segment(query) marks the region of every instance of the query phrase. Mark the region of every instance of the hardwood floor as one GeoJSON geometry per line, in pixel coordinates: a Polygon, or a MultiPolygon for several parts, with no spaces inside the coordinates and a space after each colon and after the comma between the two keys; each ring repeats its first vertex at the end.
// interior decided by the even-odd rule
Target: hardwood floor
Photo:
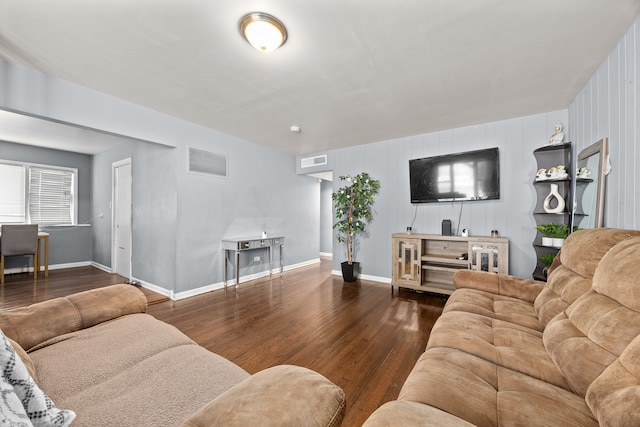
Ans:
{"type": "MultiPolygon", "coordinates": [[[[322,374],[344,389],[347,399],[347,411],[343,426],[359,426],[380,405],[397,397],[401,386],[424,349],[433,324],[441,313],[445,301],[442,297],[403,290],[392,295],[388,285],[362,280],[352,284],[344,283],[340,277],[332,276],[330,261],[324,261],[319,264],[286,272],[282,280],[278,275],[241,284],[237,289],[220,290],[179,301],[168,301],[149,306],[148,313],[175,326],[204,347],[229,359],[251,373],[279,364],[291,364],[308,367],[322,374]]],[[[0,308],[4,309],[28,304],[90,288],[121,282],[124,278],[90,267],[50,271],[48,280],[39,279],[35,287],[32,276],[22,275],[9,276],[0,296],[0,308]]]]}

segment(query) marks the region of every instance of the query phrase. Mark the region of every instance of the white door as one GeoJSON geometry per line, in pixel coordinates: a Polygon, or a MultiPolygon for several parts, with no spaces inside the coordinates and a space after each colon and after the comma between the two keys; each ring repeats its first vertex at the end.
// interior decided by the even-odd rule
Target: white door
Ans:
{"type": "Polygon", "coordinates": [[[127,278],[131,278],[131,233],[132,229],[131,224],[132,202],[132,174],[131,159],[127,159],[113,164],[113,229],[112,256],[113,262],[112,268],[113,272],[118,274],[127,278]]]}

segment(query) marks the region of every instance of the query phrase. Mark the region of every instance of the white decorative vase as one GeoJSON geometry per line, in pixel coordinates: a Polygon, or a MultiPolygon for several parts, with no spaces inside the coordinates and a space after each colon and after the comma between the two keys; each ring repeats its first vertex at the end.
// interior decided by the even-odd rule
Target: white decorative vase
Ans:
{"type": "Polygon", "coordinates": [[[561,248],[563,246],[565,239],[561,238],[553,238],[553,247],[557,248],[561,248]]]}
{"type": "Polygon", "coordinates": [[[559,192],[558,185],[551,182],[550,186],[551,188],[549,195],[545,198],[543,206],[546,213],[560,213],[564,211],[565,207],[565,200],[559,192]],[[557,205],[554,207],[552,207],[552,203],[553,199],[557,199],[557,205]]]}
{"type": "Polygon", "coordinates": [[[542,246],[546,246],[551,247],[553,246],[553,238],[549,237],[542,237],[542,246]]]}

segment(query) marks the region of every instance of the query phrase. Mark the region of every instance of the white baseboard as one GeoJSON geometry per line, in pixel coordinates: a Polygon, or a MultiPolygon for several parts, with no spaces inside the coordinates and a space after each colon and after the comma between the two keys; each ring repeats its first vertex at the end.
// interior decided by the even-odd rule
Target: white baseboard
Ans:
{"type": "MultiPolygon", "coordinates": [[[[391,278],[376,276],[360,274],[358,276],[359,280],[360,279],[390,284],[391,282],[391,278]]],[[[337,270],[332,270],[332,275],[342,276],[342,272],[337,270]]]]}
{"type": "MultiPolygon", "coordinates": [[[[170,298],[175,301],[195,296],[216,290],[223,289],[224,287],[224,282],[220,282],[189,290],[176,293],[171,292],[170,298]]],[[[320,259],[318,258],[296,264],[285,266],[283,267],[283,271],[287,271],[319,263],[320,259]]],[[[264,271],[258,273],[239,277],[241,283],[269,276],[269,271],[264,271]]],[[[236,283],[235,278],[227,280],[227,286],[235,286],[236,283]]],[[[273,270],[273,275],[275,276],[279,274],[278,268],[273,270]]]]}
{"type": "MultiPolygon", "coordinates": [[[[89,266],[93,265],[93,263],[89,261],[80,262],[70,263],[61,264],[49,265],[48,269],[53,270],[78,267],[89,266]]],[[[28,273],[32,273],[34,269],[31,267],[26,268],[18,267],[11,268],[5,269],[5,274],[28,273]]],[[[40,273],[44,273],[44,267],[41,267],[40,273]]]]}
{"type": "Polygon", "coordinates": [[[333,255],[330,251],[329,253],[325,252],[320,252],[320,257],[325,258],[332,259],[333,257],[333,255]]]}
{"type": "Polygon", "coordinates": [[[110,267],[100,264],[96,262],[92,262],[91,265],[99,269],[108,273],[112,273],[112,271],[110,267]]]}

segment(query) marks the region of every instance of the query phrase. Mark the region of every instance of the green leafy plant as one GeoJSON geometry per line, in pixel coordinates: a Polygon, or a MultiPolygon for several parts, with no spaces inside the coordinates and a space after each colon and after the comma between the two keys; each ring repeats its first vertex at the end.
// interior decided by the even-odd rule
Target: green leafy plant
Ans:
{"type": "Polygon", "coordinates": [[[545,237],[551,237],[555,234],[558,227],[558,225],[556,224],[550,223],[548,224],[544,224],[536,226],[536,229],[542,233],[545,237]]]}
{"type": "Polygon", "coordinates": [[[540,256],[539,258],[543,265],[547,268],[549,268],[552,264],[555,258],[556,254],[551,253],[547,253],[540,256]]]}
{"type": "Polygon", "coordinates": [[[332,199],[335,204],[335,212],[337,220],[333,227],[339,231],[338,242],[346,244],[347,260],[349,264],[353,264],[353,245],[355,236],[357,232],[364,232],[366,228],[366,224],[371,221],[372,216],[371,208],[374,201],[374,197],[377,193],[380,186],[379,181],[370,177],[368,173],[363,172],[355,176],[340,176],[339,179],[348,183],[332,194],[332,199]]]}
{"type": "Polygon", "coordinates": [[[569,228],[567,224],[563,224],[561,225],[557,225],[555,229],[552,234],[553,239],[554,238],[558,238],[563,239],[567,237],[568,236],[569,228]]]}

